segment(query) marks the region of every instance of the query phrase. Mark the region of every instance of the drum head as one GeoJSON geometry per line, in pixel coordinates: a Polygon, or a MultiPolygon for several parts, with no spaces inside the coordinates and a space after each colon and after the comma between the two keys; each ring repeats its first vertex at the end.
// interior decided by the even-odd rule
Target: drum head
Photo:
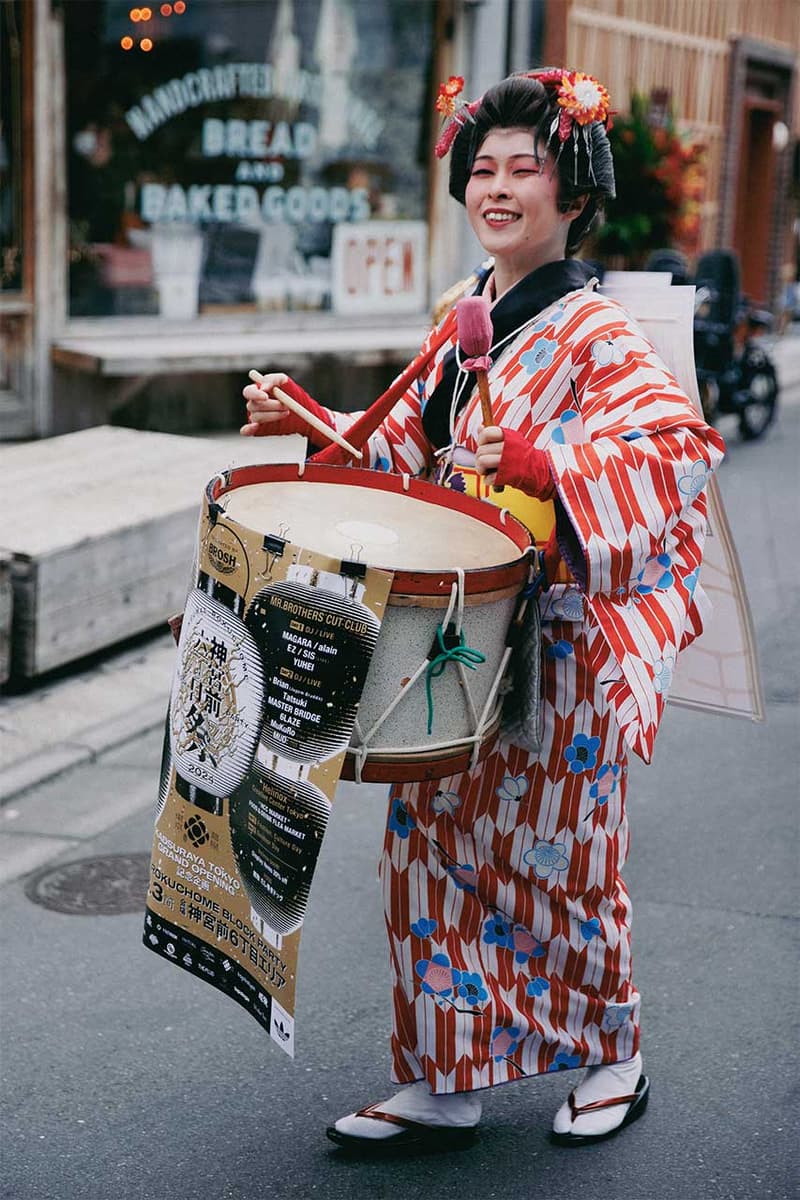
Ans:
{"type": "Polygon", "coordinates": [[[434,504],[407,494],[339,483],[316,483],[299,479],[243,485],[226,492],[223,503],[227,515],[248,528],[266,534],[278,534],[292,543],[335,558],[356,559],[376,568],[418,571],[489,568],[519,560],[520,549],[513,539],[492,525],[443,504],[434,504]]]}

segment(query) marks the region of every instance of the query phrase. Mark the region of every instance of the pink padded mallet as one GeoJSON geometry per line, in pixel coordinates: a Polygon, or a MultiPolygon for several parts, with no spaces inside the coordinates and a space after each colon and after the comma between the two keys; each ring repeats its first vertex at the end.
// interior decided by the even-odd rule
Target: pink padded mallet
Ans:
{"type": "Polygon", "coordinates": [[[487,371],[491,365],[489,354],[493,332],[488,302],[481,294],[460,299],[456,306],[458,341],[465,358],[461,365],[465,371],[475,371],[479,392],[483,422],[486,427],[495,424],[491,404],[487,371]]]}

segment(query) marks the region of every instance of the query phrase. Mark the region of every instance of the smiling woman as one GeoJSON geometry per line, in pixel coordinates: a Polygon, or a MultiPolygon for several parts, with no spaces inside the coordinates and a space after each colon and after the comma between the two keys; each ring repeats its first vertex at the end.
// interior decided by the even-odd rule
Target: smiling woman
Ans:
{"type": "MultiPolygon", "coordinates": [[[[419,475],[502,506],[528,525],[540,550],[528,591],[541,621],[544,654],[524,635],[516,647],[515,693],[524,700],[536,688],[542,660],[544,728],[539,741],[524,720],[509,720],[481,766],[440,780],[398,786],[392,790],[381,869],[393,972],[393,1081],[409,1085],[387,1100],[339,1119],[327,1135],[350,1153],[452,1148],[468,1144],[480,1119],[480,1090],[518,1079],[583,1066],[590,1071],[555,1115],[553,1137],[569,1146],[610,1136],[642,1116],[650,1090],[639,1051],[639,997],[630,972],[630,901],[621,874],[629,843],[625,801],[629,750],[649,762],[677,653],[700,633],[707,606],[697,579],[706,529],[705,481],[722,458],[722,441],[704,422],[623,308],[595,292],[591,267],[572,258],[615,186],[606,126],[610,99],[598,81],[574,71],[544,69],[505,80],[471,103],[459,103],[460,76],[441,86],[437,108],[449,118],[436,152],[450,155],[450,189],[493,262],[481,271],[474,291],[488,306],[491,344],[484,362],[495,423],[484,428],[475,372],[450,313],[428,339],[431,358],[364,448],[362,466],[419,475]]],[[[281,374],[244,389],[249,411],[243,433],[293,432],[296,418],[282,406],[274,388],[289,386],[281,374]]],[[[358,414],[335,414],[303,394],[303,403],[345,436],[358,414]]]]}

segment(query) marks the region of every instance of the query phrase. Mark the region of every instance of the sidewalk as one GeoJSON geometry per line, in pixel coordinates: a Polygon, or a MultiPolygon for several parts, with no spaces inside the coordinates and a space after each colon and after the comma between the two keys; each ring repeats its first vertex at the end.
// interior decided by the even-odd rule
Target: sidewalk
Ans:
{"type": "Polygon", "coordinates": [[[176,648],[168,629],[134,648],[109,654],[74,673],[46,683],[25,694],[0,698],[0,805],[70,768],[80,765],[160,725],[164,721],[176,648]]]}

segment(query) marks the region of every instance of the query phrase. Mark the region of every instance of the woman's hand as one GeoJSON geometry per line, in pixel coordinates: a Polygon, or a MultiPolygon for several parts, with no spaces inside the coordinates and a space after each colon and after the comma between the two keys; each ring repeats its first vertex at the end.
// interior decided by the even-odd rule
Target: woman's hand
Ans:
{"type": "Polygon", "coordinates": [[[243,389],[243,396],[247,403],[248,422],[240,428],[240,434],[247,436],[268,435],[271,431],[270,426],[282,421],[288,416],[290,410],[283,405],[279,399],[271,394],[272,389],[276,387],[284,388],[290,378],[285,373],[272,373],[264,376],[260,384],[251,383],[243,389]]]}
{"type": "Polygon", "coordinates": [[[545,452],[535,447],[517,430],[491,426],[481,429],[477,439],[476,470],[487,478],[487,483],[497,487],[511,486],[537,499],[548,500],[553,498],[555,491],[548,458],[545,452]]]}
{"type": "Polygon", "coordinates": [[[504,430],[497,426],[482,427],[477,438],[478,445],[475,464],[478,473],[486,477],[487,483],[493,483],[503,454],[504,444],[504,430]]]}

